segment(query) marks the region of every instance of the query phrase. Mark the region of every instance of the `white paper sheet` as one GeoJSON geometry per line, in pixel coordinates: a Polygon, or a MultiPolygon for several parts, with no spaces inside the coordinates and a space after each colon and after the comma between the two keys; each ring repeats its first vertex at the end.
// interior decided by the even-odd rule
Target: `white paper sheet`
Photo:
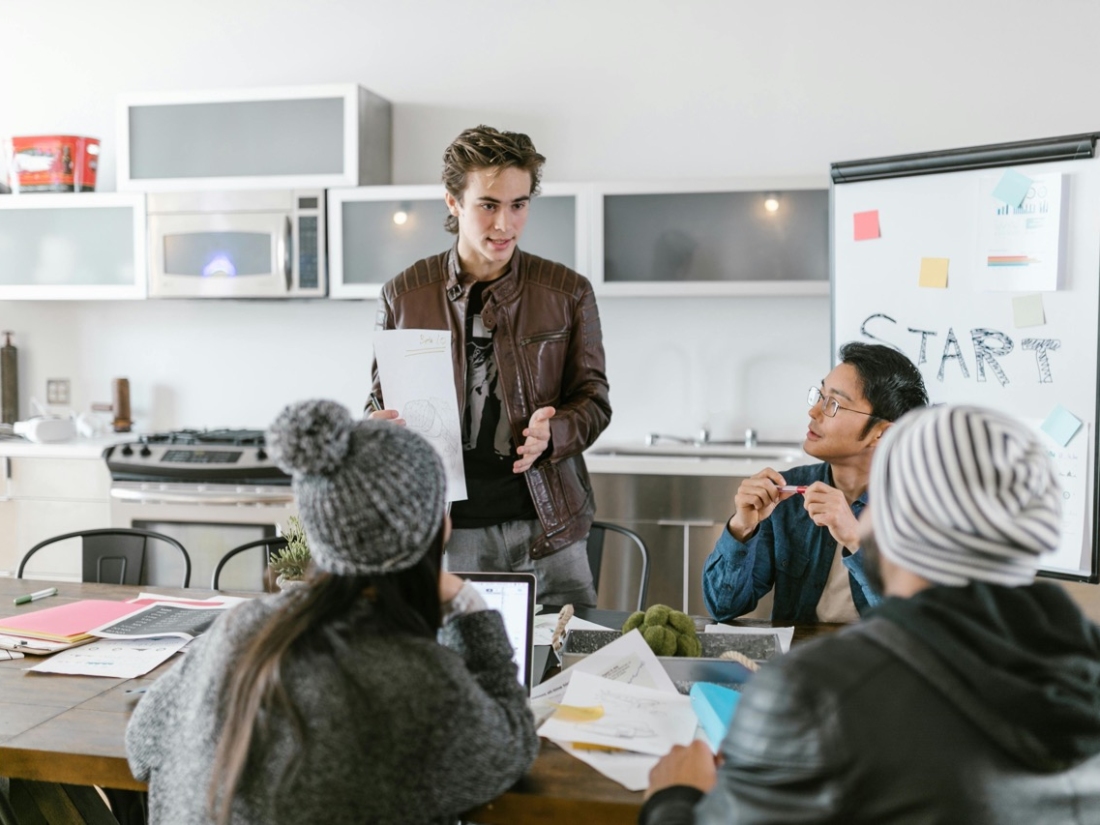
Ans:
{"type": "Polygon", "coordinates": [[[149,672],[184,647],[191,640],[175,637],[146,639],[102,640],[60,652],[29,669],[36,672],[75,675],[85,675],[121,678],[136,678],[149,672]]]}
{"type": "MultiPolygon", "coordinates": [[[[534,632],[534,644],[549,645],[558,621],[558,614],[535,615],[534,632]]],[[[585,629],[598,630],[619,629],[617,628],[610,628],[573,616],[566,625],[566,630],[572,630],[585,629]]]]}
{"type": "Polygon", "coordinates": [[[448,502],[467,499],[462,450],[461,433],[449,331],[402,329],[376,331],[373,343],[386,408],[397,410],[408,426],[428,439],[442,459],[446,475],[448,502]]]}
{"type": "Polygon", "coordinates": [[[605,678],[589,673],[573,673],[561,704],[579,707],[602,707],[604,713],[597,719],[582,721],[568,721],[553,715],[539,728],[539,734],[551,739],[621,748],[632,752],[663,756],[675,745],[687,745],[692,741],[698,723],[689,698],[678,693],[648,688],[605,678]]]}
{"type": "Polygon", "coordinates": [[[1063,174],[1034,175],[1027,194],[1019,205],[1007,204],[992,194],[997,187],[1000,175],[979,178],[979,251],[974,281],[975,291],[1053,291],[1059,288],[1062,267],[1063,203],[1063,174]]]}
{"type": "Polygon", "coordinates": [[[648,786],[648,776],[661,757],[647,754],[642,754],[625,751],[617,752],[607,752],[575,749],[570,741],[552,740],[566,752],[589,765],[602,774],[632,791],[644,791],[648,786]]]}
{"type": "Polygon", "coordinates": [[[721,624],[705,625],[704,632],[709,633],[720,633],[750,635],[766,635],[775,634],[778,638],[782,653],[788,653],[793,639],[794,627],[761,628],[732,626],[721,624]]]}

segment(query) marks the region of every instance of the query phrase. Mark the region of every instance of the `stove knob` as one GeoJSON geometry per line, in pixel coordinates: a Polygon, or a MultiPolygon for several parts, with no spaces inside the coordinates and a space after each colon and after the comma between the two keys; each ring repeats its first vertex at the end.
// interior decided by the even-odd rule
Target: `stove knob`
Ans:
{"type": "Polygon", "coordinates": [[[133,449],[128,443],[121,448],[121,454],[125,456],[129,456],[133,454],[133,449]]]}
{"type": "Polygon", "coordinates": [[[261,461],[266,460],[268,455],[264,449],[261,447],[257,449],[256,458],[261,461]]]}
{"type": "Polygon", "coordinates": [[[143,445],[140,451],[140,455],[143,457],[147,457],[151,455],[151,451],[147,445],[143,445]]]}

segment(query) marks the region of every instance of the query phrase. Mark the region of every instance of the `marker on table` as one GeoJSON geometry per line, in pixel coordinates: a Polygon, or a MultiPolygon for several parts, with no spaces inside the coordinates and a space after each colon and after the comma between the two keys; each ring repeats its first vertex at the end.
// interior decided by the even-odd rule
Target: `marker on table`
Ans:
{"type": "Polygon", "coordinates": [[[44,598],[56,595],[58,591],[56,587],[53,587],[18,597],[14,599],[14,604],[19,605],[26,604],[44,598]]]}
{"type": "Polygon", "coordinates": [[[805,485],[783,485],[778,488],[780,492],[793,492],[801,494],[804,494],[809,487],[805,485]]]}

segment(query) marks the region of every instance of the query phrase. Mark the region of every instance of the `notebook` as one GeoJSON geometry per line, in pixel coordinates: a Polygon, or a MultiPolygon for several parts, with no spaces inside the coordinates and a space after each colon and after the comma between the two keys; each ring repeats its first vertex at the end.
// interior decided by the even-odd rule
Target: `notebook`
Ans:
{"type": "Polygon", "coordinates": [[[105,623],[133,613],[139,608],[131,603],[101,600],[82,600],[49,608],[23,612],[0,620],[0,634],[33,638],[55,642],[70,643],[89,638],[89,631],[105,623]]]}
{"type": "Polygon", "coordinates": [[[501,613],[509,640],[512,645],[519,680],[529,691],[532,685],[532,672],[534,633],[534,611],[536,588],[535,575],[527,573],[470,572],[455,572],[468,581],[478,590],[490,609],[495,609],[501,613]]]}

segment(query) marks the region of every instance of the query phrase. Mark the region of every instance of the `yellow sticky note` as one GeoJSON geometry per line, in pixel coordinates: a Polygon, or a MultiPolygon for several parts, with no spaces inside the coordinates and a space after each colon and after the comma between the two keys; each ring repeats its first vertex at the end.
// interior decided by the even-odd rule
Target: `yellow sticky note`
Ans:
{"type": "Polygon", "coordinates": [[[577,706],[561,704],[554,704],[555,709],[553,717],[562,721],[569,722],[586,722],[598,720],[604,715],[604,709],[602,705],[590,706],[577,706]]]}
{"type": "Polygon", "coordinates": [[[1020,328],[1045,325],[1045,315],[1041,293],[1013,297],[1012,302],[1015,328],[1020,328]]]}
{"type": "Polygon", "coordinates": [[[923,288],[947,288],[949,258],[928,258],[921,258],[919,286],[923,288]]]}

